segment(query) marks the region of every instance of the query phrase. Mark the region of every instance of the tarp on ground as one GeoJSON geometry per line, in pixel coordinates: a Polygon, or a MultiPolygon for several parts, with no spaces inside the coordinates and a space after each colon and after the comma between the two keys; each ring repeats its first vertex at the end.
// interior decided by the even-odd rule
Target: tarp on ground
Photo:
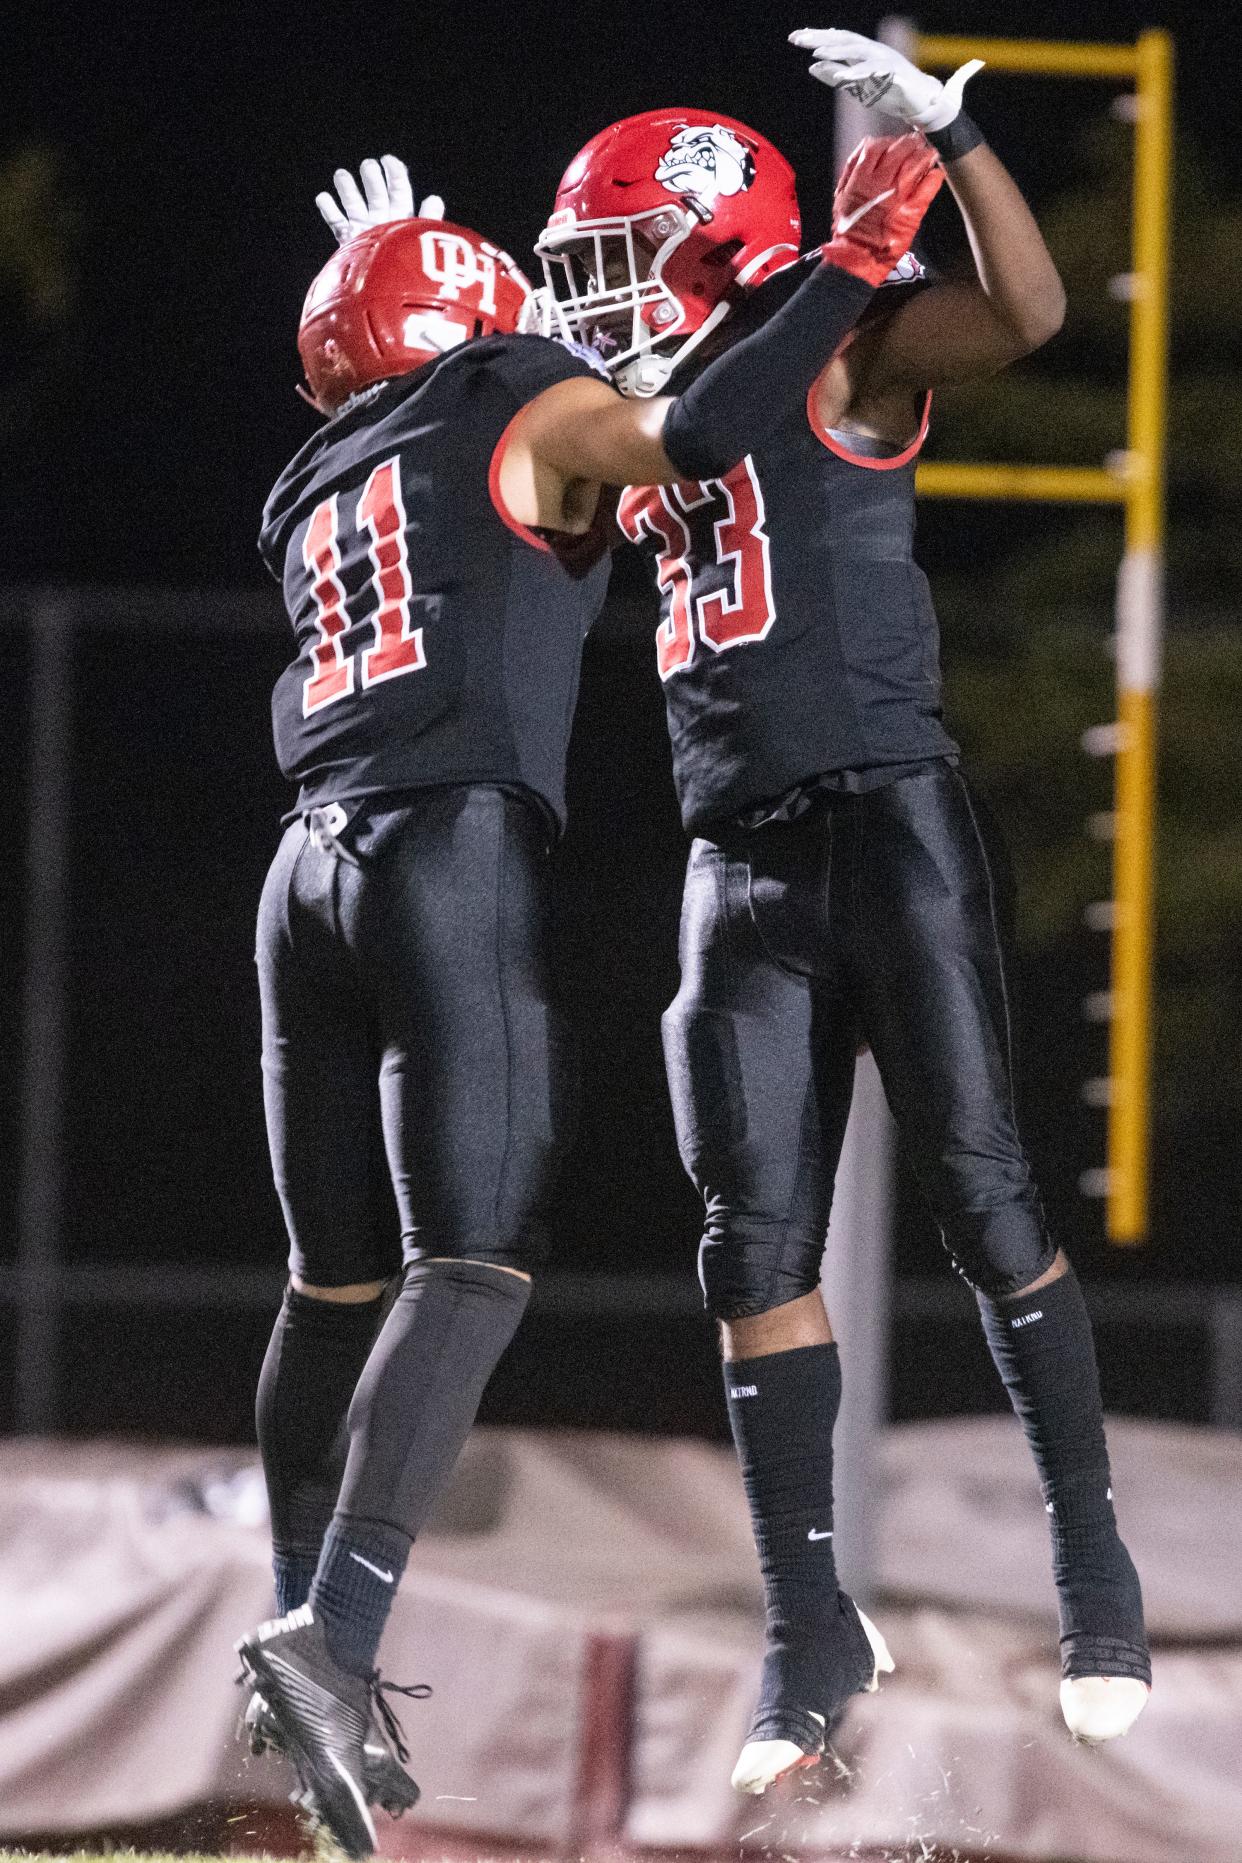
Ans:
{"type": "MultiPolygon", "coordinates": [[[[618,1838],[632,1846],[832,1851],[926,1840],[979,1856],[1078,1857],[1097,1863],[1238,1863],[1242,1846],[1242,1438],[1118,1419],[1111,1435],[1119,1511],[1143,1577],[1157,1650],[1154,1701],[1127,1740],[1097,1754],[1073,1747],[1058,1718],[1055,1619],[1042,1508],[1016,1427],[1005,1418],[898,1427],[885,1440],[881,1620],[899,1667],[879,1695],[858,1702],[836,1742],[840,1767],[772,1804],[735,1800],[727,1781],[750,1709],[760,1643],[760,1589],[732,1455],[709,1445],[582,1433],[477,1432],[441,1509],[410,1563],[382,1655],[388,1674],[436,1690],[405,1716],[424,1793],[417,1824],[549,1850],[618,1838]]],[[[275,1763],[248,1761],[236,1743],[235,1637],[271,1612],[261,1485],[248,1457],[122,1444],[0,1444],[0,1838],[129,1826],[205,1802],[279,1801],[289,1784],[275,1763]]]]}

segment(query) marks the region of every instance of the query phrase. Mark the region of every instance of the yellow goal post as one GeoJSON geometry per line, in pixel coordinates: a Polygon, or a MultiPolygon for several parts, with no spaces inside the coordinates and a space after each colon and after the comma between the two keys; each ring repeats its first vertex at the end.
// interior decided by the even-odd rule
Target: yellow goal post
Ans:
{"type": "Polygon", "coordinates": [[[906,25],[908,54],[926,69],[953,69],[973,57],[986,60],[986,73],[1121,81],[1133,87],[1132,270],[1124,285],[1129,307],[1127,446],[1114,468],[927,461],[918,471],[918,490],[925,497],[1120,505],[1124,512],[1125,534],[1116,603],[1117,717],[1112,729],[1088,735],[1115,754],[1113,899],[1102,916],[1112,927],[1111,974],[1107,1003],[1110,1032],[1108,1077],[1099,1095],[1108,1106],[1107,1164],[1102,1172],[1087,1174],[1083,1189],[1106,1196],[1108,1238],[1120,1245],[1142,1242],[1148,1229],[1154,926],[1155,736],[1163,628],[1170,202],[1173,153],[1173,44],[1167,31],[1145,30],[1134,44],[1103,44],[930,35],[906,25]]]}

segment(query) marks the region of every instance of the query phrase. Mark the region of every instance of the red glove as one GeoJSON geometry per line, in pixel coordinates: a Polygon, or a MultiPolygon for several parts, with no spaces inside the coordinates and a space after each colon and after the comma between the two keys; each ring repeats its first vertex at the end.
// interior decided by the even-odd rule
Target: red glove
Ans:
{"type": "Polygon", "coordinates": [[[851,153],[839,177],[834,198],[834,236],[821,250],[825,260],[876,287],[883,282],[899,259],[908,252],[928,207],[944,181],[944,170],[922,134],[912,133],[896,138],[867,138],[851,153]]]}

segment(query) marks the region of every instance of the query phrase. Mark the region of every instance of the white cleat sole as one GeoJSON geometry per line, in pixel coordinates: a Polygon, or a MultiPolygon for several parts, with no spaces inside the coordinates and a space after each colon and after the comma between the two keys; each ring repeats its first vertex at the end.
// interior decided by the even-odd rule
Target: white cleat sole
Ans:
{"type": "Polygon", "coordinates": [[[808,1754],[793,1742],[782,1740],[747,1742],[743,1748],[733,1771],[731,1782],[734,1791],[745,1794],[760,1795],[768,1788],[801,1768],[817,1765],[820,1757],[818,1753],[808,1754]]]}
{"type": "MultiPolygon", "coordinates": [[[[822,1751],[809,1754],[793,1742],[785,1740],[748,1741],[744,1746],[733,1771],[731,1782],[734,1791],[757,1796],[798,1770],[817,1764],[822,1751]]],[[[895,1665],[883,1635],[862,1610],[855,1606],[874,1659],[873,1677],[865,1686],[865,1693],[878,1690],[880,1675],[893,1673],[895,1665]]],[[[822,1717],[813,1713],[812,1718],[823,1724],[822,1717]]]]}
{"type": "Polygon", "coordinates": [[[895,1664],[883,1635],[877,1627],[859,1607],[855,1606],[874,1658],[874,1669],[872,1679],[866,1686],[866,1692],[877,1692],[881,1675],[894,1673],[895,1664]]]}
{"type": "Polygon", "coordinates": [[[1145,1683],[1129,1677],[1084,1677],[1063,1679],[1060,1686],[1060,1703],[1065,1723],[1076,1740],[1091,1745],[1098,1745],[1127,1734],[1147,1703],[1151,1691],[1145,1683]]]}

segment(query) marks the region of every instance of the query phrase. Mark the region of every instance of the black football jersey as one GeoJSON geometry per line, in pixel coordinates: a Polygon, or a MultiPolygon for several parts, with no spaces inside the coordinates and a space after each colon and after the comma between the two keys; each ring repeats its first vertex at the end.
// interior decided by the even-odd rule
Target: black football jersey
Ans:
{"type": "Polygon", "coordinates": [[[497,490],[504,436],[517,412],[547,387],[592,368],[560,344],[538,336],[501,336],[472,342],[364,396],[318,431],[286,468],[269,497],[258,547],[282,586],[298,649],[272,694],[276,754],[284,775],[299,785],[298,808],[447,783],[493,783],[531,791],[563,824],[565,759],[584,639],[602,604],[609,572],[604,548],[564,550],[509,517],[497,490]]]}
{"type": "MultiPolygon", "coordinates": [[[[627,487],[618,509],[618,524],[649,560],[663,603],[656,648],[672,743],[675,780],[686,831],[697,834],[749,815],[828,773],[882,771],[957,752],[942,722],[938,629],[927,580],[913,560],[915,463],[928,421],[904,451],[882,458],[817,426],[811,400],[758,450],[721,479],[656,488],[627,487]]],[[[785,293],[799,281],[800,266],[771,282],[785,293]]],[[[781,297],[765,287],[771,309],[781,297]]]]}

